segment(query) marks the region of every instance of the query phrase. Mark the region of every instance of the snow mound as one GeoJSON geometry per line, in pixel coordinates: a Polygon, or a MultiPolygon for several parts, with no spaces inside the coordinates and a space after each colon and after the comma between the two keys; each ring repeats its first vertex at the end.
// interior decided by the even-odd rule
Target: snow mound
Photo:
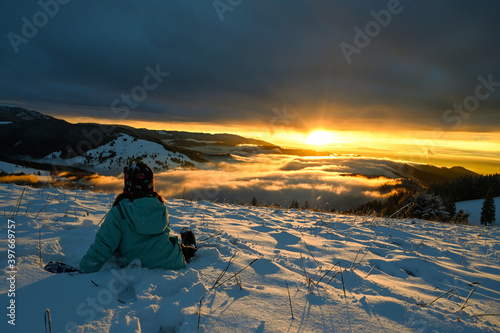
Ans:
{"type": "Polygon", "coordinates": [[[180,200],[167,200],[173,232],[177,234],[182,226],[189,226],[197,236],[200,249],[186,269],[177,271],[144,268],[137,261],[122,269],[115,260],[109,261],[98,273],[53,275],[40,268],[40,243],[43,262],[58,260],[76,266],[92,242],[101,221],[112,205],[113,195],[83,191],[22,187],[10,184],[0,184],[1,207],[3,214],[1,225],[0,258],[8,265],[9,233],[15,235],[12,267],[6,266],[0,273],[0,303],[4,312],[0,325],[0,332],[39,332],[44,330],[44,311],[49,308],[53,332],[279,332],[395,332],[498,332],[500,328],[500,291],[500,233],[497,227],[464,226],[434,223],[420,220],[402,220],[348,216],[296,210],[283,210],[180,200]],[[15,310],[7,308],[14,299],[15,310]]]}

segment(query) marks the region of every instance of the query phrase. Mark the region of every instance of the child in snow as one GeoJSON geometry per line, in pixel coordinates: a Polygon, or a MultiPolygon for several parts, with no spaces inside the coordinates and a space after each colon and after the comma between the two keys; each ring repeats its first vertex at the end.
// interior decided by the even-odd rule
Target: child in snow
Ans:
{"type": "Polygon", "coordinates": [[[150,268],[181,269],[186,267],[186,262],[192,258],[197,249],[193,233],[187,228],[181,228],[182,245],[178,242],[178,236],[170,236],[170,225],[168,213],[163,197],[155,192],[153,172],[149,166],[141,161],[124,168],[124,179],[125,185],[122,193],[116,197],[112,207],[98,231],[94,242],[80,262],[80,270],[85,273],[96,272],[108,261],[115,252],[121,257],[125,266],[135,259],[139,259],[144,267],[150,268]]]}

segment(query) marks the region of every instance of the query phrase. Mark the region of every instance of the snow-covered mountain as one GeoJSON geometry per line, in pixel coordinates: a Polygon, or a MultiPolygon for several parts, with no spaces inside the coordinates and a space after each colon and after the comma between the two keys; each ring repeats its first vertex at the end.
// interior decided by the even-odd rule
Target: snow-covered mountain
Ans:
{"type": "Polygon", "coordinates": [[[499,228],[443,224],[411,219],[404,220],[348,216],[307,211],[238,206],[203,201],[167,200],[173,233],[177,234],[182,226],[189,226],[197,236],[201,248],[186,269],[175,271],[156,269],[152,270],[133,265],[120,269],[115,260],[106,264],[98,273],[52,275],[41,268],[40,253],[43,261],[59,260],[76,266],[93,241],[100,222],[111,207],[113,195],[83,191],[25,187],[0,183],[1,223],[0,255],[7,266],[0,272],[0,300],[4,313],[0,322],[0,332],[44,332],[44,312],[50,310],[52,332],[118,332],[122,333],[199,332],[500,332],[500,232],[499,228]]]}
{"type": "Polygon", "coordinates": [[[77,166],[84,169],[104,175],[116,175],[122,172],[124,166],[128,164],[135,159],[139,158],[152,167],[154,171],[162,171],[175,168],[193,167],[191,168],[202,167],[203,163],[193,160],[184,154],[178,151],[173,151],[168,149],[159,143],[137,138],[127,134],[119,133],[116,138],[100,146],[90,150],[84,154],[68,158],[63,158],[65,154],[61,151],[54,152],[38,160],[39,161],[56,165],[66,165],[77,166]]]}
{"type": "MultiPolygon", "coordinates": [[[[232,134],[212,134],[175,131],[139,129],[121,125],[106,125],[90,123],[73,124],[33,111],[11,106],[0,106],[0,142],[0,160],[2,161],[53,172],[64,171],[87,172],[108,175],[119,175],[124,166],[130,161],[139,158],[152,166],[157,172],[178,168],[207,168],[208,161],[232,160],[231,154],[243,154],[272,153],[285,154],[287,150],[264,141],[247,138],[232,134]]],[[[318,154],[317,152],[301,151],[305,154],[318,154]]]]}
{"type": "Polygon", "coordinates": [[[125,126],[108,126],[97,124],[71,124],[62,120],[44,116],[33,111],[15,109],[16,113],[8,109],[0,109],[0,119],[11,120],[1,123],[0,139],[3,143],[0,147],[0,160],[53,172],[73,170],[84,170],[90,173],[119,174],[125,165],[131,160],[139,158],[146,160],[159,171],[179,167],[193,167],[207,162],[199,153],[171,145],[156,131],[140,130],[125,126]]]}

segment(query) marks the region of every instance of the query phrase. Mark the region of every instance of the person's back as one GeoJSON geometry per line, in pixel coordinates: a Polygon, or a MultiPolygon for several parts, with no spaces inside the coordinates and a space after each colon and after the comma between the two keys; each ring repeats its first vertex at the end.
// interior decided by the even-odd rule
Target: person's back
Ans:
{"type": "Polygon", "coordinates": [[[185,247],[181,248],[177,236],[170,236],[170,224],[167,210],[163,198],[154,191],[154,179],[152,170],[145,163],[136,163],[124,169],[125,179],[124,192],[117,197],[113,206],[98,231],[94,242],[80,262],[80,269],[85,273],[98,271],[104,263],[109,260],[113,253],[117,252],[125,265],[136,259],[140,259],[142,266],[149,268],[182,269],[186,266],[186,257],[192,256],[196,250],[195,244],[188,256],[185,247]]]}
{"type": "Polygon", "coordinates": [[[80,263],[80,269],[85,272],[93,272],[99,270],[104,263],[108,260],[116,250],[126,266],[134,259],[139,259],[144,267],[151,268],[180,269],[185,267],[185,261],[176,236],[169,236],[170,226],[166,207],[154,197],[146,197],[132,200],[126,199],[122,200],[118,205],[112,208],[98,232],[94,243],[80,263]]]}

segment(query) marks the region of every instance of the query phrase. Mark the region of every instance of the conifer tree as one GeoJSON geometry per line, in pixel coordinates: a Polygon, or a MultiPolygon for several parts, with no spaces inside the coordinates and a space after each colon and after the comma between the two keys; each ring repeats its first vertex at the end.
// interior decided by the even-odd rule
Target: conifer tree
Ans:
{"type": "Polygon", "coordinates": [[[486,226],[486,225],[493,224],[495,221],[496,208],[493,196],[493,191],[492,187],[489,187],[482,207],[480,222],[486,226]]]}
{"type": "Polygon", "coordinates": [[[407,217],[414,218],[418,218],[437,221],[442,220],[448,218],[448,214],[446,210],[442,200],[440,196],[429,194],[431,193],[418,193],[413,199],[412,204],[408,208],[406,212],[407,217]]]}
{"type": "Polygon", "coordinates": [[[456,214],[456,205],[452,197],[451,196],[447,196],[443,198],[443,202],[444,206],[449,218],[453,218],[456,214]]]}

